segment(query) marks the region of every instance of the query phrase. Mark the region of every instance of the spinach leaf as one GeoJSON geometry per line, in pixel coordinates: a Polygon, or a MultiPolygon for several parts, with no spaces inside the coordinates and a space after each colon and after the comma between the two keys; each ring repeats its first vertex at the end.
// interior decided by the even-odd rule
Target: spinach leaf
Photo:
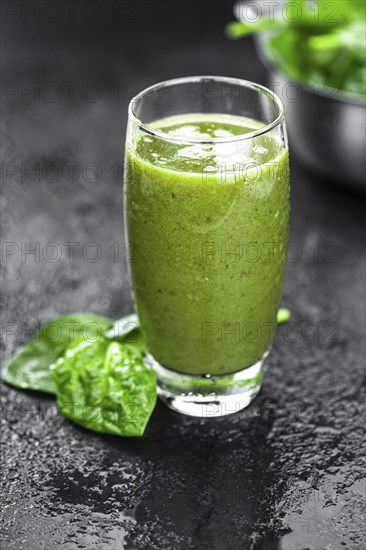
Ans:
{"type": "Polygon", "coordinates": [[[51,378],[49,368],[64,352],[69,344],[81,336],[88,341],[92,342],[102,338],[105,331],[111,328],[113,321],[104,317],[91,314],[75,314],[57,318],[45,324],[32,339],[13,356],[3,369],[1,375],[2,379],[9,384],[22,389],[30,389],[53,394],[57,391],[51,378]]]}
{"type": "Polygon", "coordinates": [[[280,308],[277,313],[277,323],[280,324],[287,322],[291,317],[291,313],[289,309],[285,308],[280,308]]]}
{"type": "Polygon", "coordinates": [[[106,336],[111,339],[116,340],[124,340],[125,336],[129,334],[139,327],[139,323],[138,318],[136,314],[130,314],[121,319],[115,321],[112,327],[106,332],[106,336]]]}
{"type": "Polygon", "coordinates": [[[63,416],[88,429],[115,435],[131,437],[143,435],[146,426],[156,403],[157,393],[155,372],[144,365],[142,353],[134,346],[106,339],[92,343],[79,340],[70,345],[65,354],[50,370],[57,389],[57,402],[63,416]]]}
{"type": "Polygon", "coordinates": [[[145,347],[139,326],[139,322],[138,318],[136,314],[131,314],[115,322],[112,328],[107,331],[105,335],[109,338],[113,340],[121,341],[128,344],[134,345],[142,354],[145,350],[145,347]]]}
{"type": "Polygon", "coordinates": [[[226,32],[229,37],[234,39],[253,34],[254,33],[271,29],[279,29],[283,26],[279,20],[275,19],[260,19],[255,22],[235,21],[228,24],[226,28],[226,32]]]}

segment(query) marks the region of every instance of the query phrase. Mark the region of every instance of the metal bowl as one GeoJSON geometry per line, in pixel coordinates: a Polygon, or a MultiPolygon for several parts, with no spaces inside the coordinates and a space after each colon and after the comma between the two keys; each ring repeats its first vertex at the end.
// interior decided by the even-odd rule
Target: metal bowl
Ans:
{"type": "MultiPolygon", "coordinates": [[[[366,149],[366,103],[363,98],[343,93],[332,88],[327,89],[297,82],[293,82],[277,69],[268,57],[266,51],[267,33],[262,33],[255,36],[256,48],[260,58],[269,72],[270,86],[282,99],[285,105],[286,117],[290,140],[291,149],[302,164],[309,169],[343,185],[364,192],[366,191],[365,173],[366,161],[365,155],[366,149]]],[[[235,8],[235,14],[240,13],[240,7],[244,4],[240,1],[235,8]]]]}

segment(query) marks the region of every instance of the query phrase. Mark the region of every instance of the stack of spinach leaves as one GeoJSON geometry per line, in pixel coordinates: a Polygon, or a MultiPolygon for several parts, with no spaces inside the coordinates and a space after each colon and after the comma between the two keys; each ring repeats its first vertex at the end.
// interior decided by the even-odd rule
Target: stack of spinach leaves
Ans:
{"type": "Polygon", "coordinates": [[[116,322],[107,318],[89,314],[79,314],[59,317],[45,324],[38,332],[3,368],[2,377],[4,381],[18,388],[36,390],[56,395],[61,413],[67,418],[91,430],[123,436],[142,436],[155,405],[157,393],[155,372],[145,365],[143,360],[144,350],[138,327],[137,317],[132,315],[116,322]]]}
{"type": "Polygon", "coordinates": [[[366,43],[366,2],[362,0],[311,0],[287,0],[281,3],[277,2],[272,3],[276,8],[263,13],[270,3],[258,4],[258,9],[249,16],[244,2],[239,10],[241,21],[230,23],[227,28],[228,34],[232,39],[264,31],[268,33],[266,44],[267,54],[270,60],[289,78],[300,82],[319,85],[355,94],[366,94],[366,69],[365,65],[366,43]]]}

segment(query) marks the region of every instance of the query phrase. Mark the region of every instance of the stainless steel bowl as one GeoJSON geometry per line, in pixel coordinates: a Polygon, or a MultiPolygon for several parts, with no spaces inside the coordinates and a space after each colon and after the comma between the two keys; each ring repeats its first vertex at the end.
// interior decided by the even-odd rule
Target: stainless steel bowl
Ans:
{"type": "MultiPolygon", "coordinates": [[[[256,47],[260,58],[269,71],[269,87],[282,98],[285,105],[286,117],[290,140],[291,149],[302,164],[306,167],[345,186],[366,192],[365,172],[366,164],[366,103],[364,99],[342,93],[330,88],[326,90],[318,87],[291,81],[273,65],[266,53],[266,32],[255,36],[256,47]]],[[[244,4],[241,2],[236,5],[235,12],[237,16],[241,12],[240,7],[244,4]]]]}

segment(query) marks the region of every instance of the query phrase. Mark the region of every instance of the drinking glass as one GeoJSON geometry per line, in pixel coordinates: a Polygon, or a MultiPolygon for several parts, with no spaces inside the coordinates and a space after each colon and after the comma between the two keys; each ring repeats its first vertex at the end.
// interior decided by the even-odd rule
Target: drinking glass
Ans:
{"type": "Polygon", "coordinates": [[[288,149],[283,104],[272,91],[252,82],[232,78],[201,76],[171,80],[154,85],[135,96],[129,106],[125,164],[125,220],[129,246],[130,267],[135,304],[147,352],[146,361],[156,372],[160,398],[174,410],[194,416],[209,417],[233,413],[247,406],[257,394],[262,384],[266,358],[270,349],[281,297],[287,250],[289,210],[289,182],[288,149]]]}

